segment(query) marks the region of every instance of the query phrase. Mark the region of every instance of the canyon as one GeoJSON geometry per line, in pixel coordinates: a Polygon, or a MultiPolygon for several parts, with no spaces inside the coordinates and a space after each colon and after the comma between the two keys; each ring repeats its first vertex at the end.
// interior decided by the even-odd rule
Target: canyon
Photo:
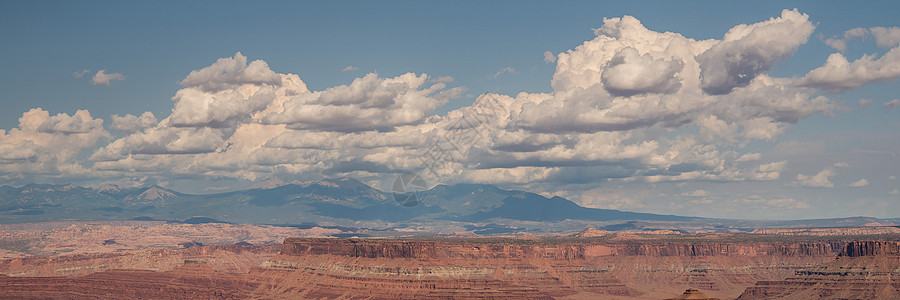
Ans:
{"type": "Polygon", "coordinates": [[[611,234],[593,230],[590,235],[461,237],[455,236],[426,236],[383,238],[347,238],[291,237],[279,244],[261,245],[236,244],[199,246],[186,244],[183,248],[121,250],[109,252],[16,257],[0,261],[0,289],[5,297],[78,298],[291,298],[431,299],[435,298],[598,299],[660,299],[677,297],[687,289],[695,289],[710,297],[726,299],[810,298],[890,298],[899,296],[896,281],[900,266],[900,235],[799,235],[728,233],[692,234],[623,232],[611,234]]]}

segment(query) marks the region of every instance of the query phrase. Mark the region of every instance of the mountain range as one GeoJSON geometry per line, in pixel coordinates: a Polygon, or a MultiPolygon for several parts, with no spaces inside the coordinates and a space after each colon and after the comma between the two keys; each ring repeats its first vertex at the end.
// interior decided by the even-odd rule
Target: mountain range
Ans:
{"type": "Polygon", "coordinates": [[[405,206],[394,200],[394,194],[376,189],[352,178],[340,178],[309,182],[284,182],[276,179],[260,183],[248,189],[223,193],[199,195],[181,193],[158,186],[127,188],[107,184],[96,187],[84,187],[72,185],[31,184],[20,187],[0,186],[0,223],[15,223],[57,221],[157,220],[173,222],[223,222],[249,224],[297,225],[308,224],[389,230],[403,230],[441,232],[440,228],[454,228],[485,233],[504,233],[519,230],[532,231],[561,230],[588,225],[600,225],[613,230],[670,229],[715,230],[719,231],[750,230],[754,227],[843,224],[840,226],[856,226],[874,222],[881,224],[895,221],[870,218],[860,218],[793,221],[752,221],[726,220],[633,212],[583,207],[562,197],[548,198],[534,193],[504,189],[485,184],[438,185],[422,193],[417,205],[405,206]]]}

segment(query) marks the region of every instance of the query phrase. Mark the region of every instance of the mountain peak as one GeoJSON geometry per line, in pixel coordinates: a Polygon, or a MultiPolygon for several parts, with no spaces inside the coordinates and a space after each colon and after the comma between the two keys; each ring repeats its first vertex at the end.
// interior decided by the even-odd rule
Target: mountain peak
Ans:
{"type": "Polygon", "coordinates": [[[108,193],[114,193],[122,191],[120,186],[113,184],[107,183],[101,185],[94,189],[98,192],[103,193],[105,192],[108,193]]]}
{"type": "Polygon", "coordinates": [[[352,189],[364,187],[365,188],[371,188],[368,184],[363,183],[356,179],[349,177],[343,177],[339,178],[333,178],[331,179],[327,178],[319,181],[315,184],[335,188],[347,188],[352,189]]]}
{"type": "Polygon", "coordinates": [[[137,196],[136,198],[142,200],[164,200],[176,197],[177,196],[174,192],[161,187],[157,185],[154,185],[149,188],[137,196]]]}
{"type": "Polygon", "coordinates": [[[259,182],[251,186],[249,189],[271,189],[290,184],[276,177],[272,177],[272,178],[259,182]]]}

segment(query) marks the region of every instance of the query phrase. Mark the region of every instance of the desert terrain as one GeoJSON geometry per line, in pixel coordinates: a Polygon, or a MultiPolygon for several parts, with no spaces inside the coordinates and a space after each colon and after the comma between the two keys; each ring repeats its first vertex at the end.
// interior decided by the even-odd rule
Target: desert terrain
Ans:
{"type": "Polygon", "coordinates": [[[17,298],[298,298],[423,299],[427,298],[606,299],[661,299],[675,297],[691,287],[710,297],[725,299],[750,299],[797,298],[888,299],[900,296],[900,235],[895,227],[799,230],[792,229],[747,233],[682,234],[670,231],[632,232],[609,232],[593,229],[569,235],[454,236],[400,236],[385,238],[333,238],[338,229],[219,224],[168,224],[159,222],[89,223],[72,224],[51,223],[3,225],[0,238],[5,257],[0,263],[0,287],[4,297],[17,298]]]}

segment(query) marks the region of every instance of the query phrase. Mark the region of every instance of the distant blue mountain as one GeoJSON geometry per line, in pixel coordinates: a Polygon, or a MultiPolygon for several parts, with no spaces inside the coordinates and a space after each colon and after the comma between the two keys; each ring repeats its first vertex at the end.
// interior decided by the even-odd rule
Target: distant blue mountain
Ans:
{"type": "Polygon", "coordinates": [[[630,212],[606,209],[585,208],[561,197],[548,198],[532,193],[521,193],[503,199],[502,205],[489,211],[474,213],[461,219],[468,221],[483,221],[495,218],[548,222],[555,222],[568,219],[598,221],[631,220],[670,221],[689,221],[698,219],[680,216],[630,212]]]}
{"type": "Polygon", "coordinates": [[[66,220],[164,220],[194,223],[217,222],[269,224],[331,223],[336,225],[353,224],[359,221],[380,222],[428,222],[438,220],[446,222],[484,222],[495,219],[547,222],[555,222],[568,219],[598,221],[627,220],[688,221],[696,218],[601,209],[586,208],[560,197],[547,198],[533,193],[501,189],[493,185],[477,184],[440,185],[426,191],[422,204],[410,207],[402,206],[394,201],[391,194],[373,188],[352,178],[338,178],[309,183],[285,183],[281,181],[259,188],[214,194],[198,195],[184,194],[157,186],[130,188],[108,185],[92,188],[67,185],[32,184],[17,188],[6,186],[0,187],[0,223],[9,223],[66,220]]]}
{"type": "Polygon", "coordinates": [[[766,221],[713,219],[587,208],[561,197],[548,198],[534,193],[502,189],[492,185],[476,184],[439,185],[425,192],[420,204],[410,207],[398,204],[391,193],[383,192],[351,178],[337,178],[304,183],[288,183],[277,180],[262,183],[250,189],[223,193],[200,195],[186,194],[156,186],[130,188],[108,185],[92,188],[69,185],[31,184],[20,187],[0,186],[0,223],[15,223],[69,220],[75,221],[137,220],[197,223],[279,224],[289,226],[323,226],[331,228],[367,228],[443,232],[458,230],[486,233],[534,232],[557,226],[555,230],[582,230],[586,224],[594,224],[606,230],[685,229],[697,231],[745,231],[767,227],[819,227],[860,226],[875,222],[885,224],[900,223],[900,219],[880,219],[865,217],[830,219],[766,221]]]}

